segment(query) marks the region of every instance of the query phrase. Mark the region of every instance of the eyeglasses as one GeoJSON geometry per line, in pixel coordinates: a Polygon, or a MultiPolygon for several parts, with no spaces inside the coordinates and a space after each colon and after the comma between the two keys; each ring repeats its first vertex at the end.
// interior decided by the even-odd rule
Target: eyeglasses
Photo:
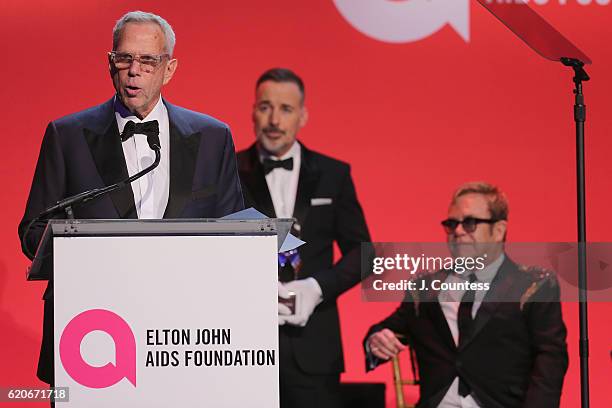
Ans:
{"type": "Polygon", "coordinates": [[[169,58],[169,54],[151,55],[146,54],[140,55],[133,55],[129,53],[124,53],[113,51],[108,53],[111,64],[112,62],[116,69],[126,69],[130,67],[134,61],[138,61],[142,70],[147,73],[153,72],[163,60],[164,56],[169,58]]]}
{"type": "Polygon", "coordinates": [[[452,234],[461,223],[463,230],[467,233],[471,233],[475,231],[478,225],[482,223],[493,224],[501,220],[496,219],[484,219],[472,217],[467,217],[461,221],[456,219],[449,218],[441,222],[447,234],[452,234]]]}

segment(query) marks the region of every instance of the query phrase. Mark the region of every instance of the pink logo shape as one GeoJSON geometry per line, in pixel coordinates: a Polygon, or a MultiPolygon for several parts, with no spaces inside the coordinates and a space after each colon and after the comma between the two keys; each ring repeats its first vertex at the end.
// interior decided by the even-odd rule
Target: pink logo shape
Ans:
{"type": "Polygon", "coordinates": [[[136,387],[136,345],[133,333],[129,325],[119,315],[107,310],[93,309],[81,313],[73,318],[64,329],[60,340],[59,349],[61,361],[66,371],[75,381],[84,386],[92,388],[104,388],[112,386],[124,377],[136,387]],[[95,367],[90,365],[83,360],[80,350],[81,342],[86,335],[95,330],[103,331],[110,335],[114,340],[116,352],[116,366],[109,362],[101,367],[95,367]]]}

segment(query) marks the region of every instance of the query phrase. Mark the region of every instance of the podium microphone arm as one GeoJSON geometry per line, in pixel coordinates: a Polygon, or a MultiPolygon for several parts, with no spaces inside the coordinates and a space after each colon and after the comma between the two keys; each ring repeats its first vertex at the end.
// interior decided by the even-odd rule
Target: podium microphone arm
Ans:
{"type": "Polygon", "coordinates": [[[61,200],[44,210],[30,222],[24,232],[22,239],[22,247],[27,256],[31,259],[35,257],[30,251],[27,245],[27,236],[31,229],[32,225],[36,222],[49,217],[54,214],[61,211],[65,211],[69,220],[74,218],[72,210],[73,206],[89,202],[111,192],[124,187],[128,185],[152,171],[159,165],[161,158],[161,145],[158,135],[147,135],[147,141],[150,148],[155,152],[155,158],[153,163],[148,167],[126,179],[106,187],[89,190],[61,200]]]}

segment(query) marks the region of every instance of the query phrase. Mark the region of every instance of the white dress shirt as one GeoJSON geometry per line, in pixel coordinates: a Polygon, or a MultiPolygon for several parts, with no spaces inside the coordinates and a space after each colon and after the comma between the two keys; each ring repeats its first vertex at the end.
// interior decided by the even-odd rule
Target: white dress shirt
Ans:
{"type": "Polygon", "coordinates": [[[265,177],[274,207],[277,218],[292,218],[295,206],[301,163],[301,146],[299,142],[295,141],[289,151],[281,157],[272,156],[260,149],[260,160],[268,159],[275,160],[284,160],[289,158],[293,158],[293,169],[289,170],[282,168],[276,168],[269,172],[265,177]]]}
{"type": "MultiPolygon", "coordinates": [[[[458,314],[460,303],[465,291],[461,290],[454,290],[450,291],[441,291],[437,297],[455,343],[457,346],[459,342],[458,314]]],[[[459,381],[459,377],[456,377],[438,407],[439,408],[480,408],[480,406],[475,400],[471,394],[461,398],[458,391],[459,381]]],[[[481,270],[473,272],[479,282],[486,282],[491,283],[495,277],[504,259],[503,254],[494,261],[481,270]]],[[[484,290],[476,290],[471,313],[474,319],[487,292],[484,290]]],[[[464,282],[469,276],[469,274],[460,275],[451,273],[444,282],[464,282]]]]}
{"type": "MultiPolygon", "coordinates": [[[[159,124],[159,136],[161,147],[161,158],[159,166],[151,172],[131,183],[138,219],[162,219],[168,202],[170,181],[169,176],[169,122],[168,113],[161,97],[152,111],[142,120],[138,118],[127,110],[123,104],[115,97],[115,114],[120,134],[129,120],[138,123],[157,120],[159,124]]],[[[154,151],[149,147],[146,136],[141,134],[135,134],[121,145],[123,150],[129,177],[150,166],[154,161],[155,157],[154,151]]]]}

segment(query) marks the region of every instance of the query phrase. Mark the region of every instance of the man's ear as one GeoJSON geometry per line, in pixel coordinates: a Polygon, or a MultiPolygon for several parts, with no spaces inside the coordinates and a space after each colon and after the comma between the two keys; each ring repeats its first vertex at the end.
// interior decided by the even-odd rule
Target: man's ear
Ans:
{"type": "Polygon", "coordinates": [[[163,85],[166,85],[172,78],[176,70],[178,64],[178,60],[176,59],[170,59],[168,63],[165,68],[164,74],[163,85]]]}
{"type": "Polygon", "coordinates": [[[306,106],[304,106],[300,109],[302,110],[300,117],[300,123],[299,121],[300,128],[305,126],[308,120],[309,116],[308,110],[307,110],[306,106]]]}
{"type": "Polygon", "coordinates": [[[111,54],[109,51],[108,56],[108,64],[109,72],[112,79],[113,76],[116,72],[117,71],[111,59],[111,54]]]}
{"type": "Polygon", "coordinates": [[[505,220],[501,220],[497,222],[496,222],[493,227],[493,233],[495,241],[496,242],[503,242],[505,238],[507,231],[507,221],[505,220]]]}

